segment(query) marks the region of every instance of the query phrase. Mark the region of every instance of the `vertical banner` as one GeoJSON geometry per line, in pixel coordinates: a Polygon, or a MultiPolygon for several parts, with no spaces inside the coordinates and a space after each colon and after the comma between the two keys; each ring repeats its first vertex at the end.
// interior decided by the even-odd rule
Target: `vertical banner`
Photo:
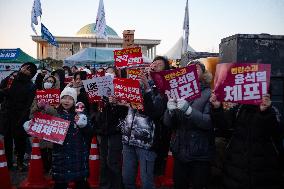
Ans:
{"type": "Polygon", "coordinates": [[[47,89],[45,90],[37,90],[36,92],[36,96],[37,102],[43,102],[47,103],[51,105],[59,105],[60,103],[60,89],[47,89]]]}
{"type": "Polygon", "coordinates": [[[112,96],[114,93],[113,78],[110,76],[105,76],[103,77],[96,77],[92,79],[84,80],[82,81],[85,89],[88,94],[89,100],[91,102],[101,100],[101,97],[105,96],[106,97],[112,96]]]}
{"type": "Polygon", "coordinates": [[[157,87],[161,93],[166,94],[169,99],[181,99],[192,100],[201,96],[201,94],[198,77],[197,74],[196,65],[191,65],[186,67],[173,70],[169,70],[158,72],[151,72],[151,75],[157,87]]]}
{"type": "Polygon", "coordinates": [[[261,103],[262,96],[266,94],[269,88],[270,78],[271,64],[243,63],[223,63],[217,65],[216,70],[214,83],[215,87],[214,91],[219,101],[233,102],[243,104],[252,104],[257,105],[261,103]]]}
{"type": "Polygon", "coordinates": [[[121,102],[128,103],[135,109],[144,110],[142,92],[140,88],[140,84],[138,80],[129,79],[123,78],[115,78],[113,82],[114,84],[114,94],[121,102]]]}
{"type": "Polygon", "coordinates": [[[121,68],[137,66],[141,66],[143,63],[142,52],[141,47],[133,47],[135,48],[131,48],[119,50],[114,50],[114,59],[115,65],[117,68],[121,68]]]}
{"type": "Polygon", "coordinates": [[[66,120],[38,112],[34,114],[34,118],[30,121],[30,126],[27,132],[29,134],[32,136],[49,141],[55,143],[60,144],[62,145],[65,139],[70,123],[71,122],[66,120]]]}

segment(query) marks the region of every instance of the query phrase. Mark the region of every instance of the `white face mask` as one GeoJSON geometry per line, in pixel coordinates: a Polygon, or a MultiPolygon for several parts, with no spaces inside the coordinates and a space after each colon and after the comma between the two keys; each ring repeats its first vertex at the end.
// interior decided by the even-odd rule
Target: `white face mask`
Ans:
{"type": "Polygon", "coordinates": [[[53,84],[48,82],[45,82],[44,84],[44,88],[47,89],[48,89],[52,88],[53,84]]]}
{"type": "Polygon", "coordinates": [[[106,71],[105,76],[111,76],[111,78],[114,78],[115,75],[112,73],[107,73],[106,71]]]}

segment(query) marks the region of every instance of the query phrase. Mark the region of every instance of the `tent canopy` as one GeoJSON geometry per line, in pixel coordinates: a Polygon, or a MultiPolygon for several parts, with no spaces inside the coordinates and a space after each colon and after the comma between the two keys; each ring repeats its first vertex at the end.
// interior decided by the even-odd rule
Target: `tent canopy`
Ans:
{"type": "Polygon", "coordinates": [[[19,48],[15,48],[17,49],[0,49],[0,71],[10,71],[12,70],[15,71],[20,69],[21,65],[27,62],[31,62],[37,65],[37,66],[42,62],[30,56],[24,52],[19,48]]]}
{"type": "MultiPolygon", "coordinates": [[[[170,50],[168,50],[168,52],[164,55],[167,56],[168,59],[172,59],[174,60],[181,59],[182,48],[183,38],[184,37],[180,37],[170,50]]],[[[195,52],[195,51],[192,47],[188,45],[188,51],[195,52]]]]}
{"type": "Polygon", "coordinates": [[[15,63],[22,64],[27,62],[31,62],[39,65],[40,61],[30,56],[23,51],[19,48],[16,49],[0,49],[0,63],[15,63]]]}
{"type": "MultiPolygon", "coordinates": [[[[114,64],[114,55],[113,51],[115,50],[119,50],[122,48],[104,48],[92,47],[88,47],[90,48],[86,48],[73,55],[69,57],[64,60],[64,65],[69,66],[77,65],[82,66],[87,64],[88,65],[109,65],[114,64]]],[[[143,59],[144,63],[150,63],[153,61],[147,57],[143,55],[143,59]]]]}

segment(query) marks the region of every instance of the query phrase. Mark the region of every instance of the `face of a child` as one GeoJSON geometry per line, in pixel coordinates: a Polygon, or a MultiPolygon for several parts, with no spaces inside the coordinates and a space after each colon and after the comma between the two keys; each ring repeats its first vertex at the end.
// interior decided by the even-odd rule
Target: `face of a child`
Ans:
{"type": "Polygon", "coordinates": [[[74,101],[72,97],[70,96],[63,96],[61,100],[62,107],[66,110],[70,110],[74,104],[74,101]]]}

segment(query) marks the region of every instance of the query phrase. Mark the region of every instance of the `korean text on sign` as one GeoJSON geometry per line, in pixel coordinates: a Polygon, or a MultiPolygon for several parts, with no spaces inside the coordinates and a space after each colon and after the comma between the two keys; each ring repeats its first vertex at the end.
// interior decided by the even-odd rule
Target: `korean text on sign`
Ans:
{"type": "Polygon", "coordinates": [[[121,68],[133,66],[138,66],[142,64],[143,64],[142,52],[141,47],[133,47],[135,48],[130,48],[119,50],[115,50],[114,53],[114,57],[115,65],[117,68],[121,68]]]}
{"type": "Polygon", "coordinates": [[[113,79],[111,76],[105,76],[101,77],[96,77],[92,79],[87,80],[83,80],[84,87],[86,91],[88,94],[90,102],[93,102],[101,99],[102,98],[99,98],[104,96],[108,97],[114,94],[113,79]]]}
{"type": "Polygon", "coordinates": [[[128,68],[127,73],[129,79],[133,79],[136,80],[140,78],[138,77],[142,74],[142,70],[136,69],[129,69],[128,68]]]}
{"type": "Polygon", "coordinates": [[[166,94],[169,99],[183,99],[192,100],[196,98],[200,97],[201,93],[200,92],[200,88],[195,65],[191,65],[186,67],[173,70],[170,70],[158,72],[152,72],[151,75],[154,80],[155,83],[158,88],[162,93],[166,94]]]}
{"type": "Polygon", "coordinates": [[[31,120],[29,130],[26,132],[31,135],[54,143],[63,144],[64,141],[69,127],[70,122],[66,120],[56,117],[45,114],[37,113],[35,113],[33,119],[31,120]]]}
{"type": "Polygon", "coordinates": [[[36,96],[37,102],[43,102],[47,103],[51,105],[58,105],[60,100],[60,89],[47,89],[45,90],[37,90],[36,92],[36,96]]]}
{"type": "Polygon", "coordinates": [[[114,81],[114,93],[115,95],[121,102],[130,103],[133,108],[135,109],[139,109],[143,110],[143,100],[142,93],[140,88],[140,84],[138,80],[129,79],[121,78],[115,78],[114,81]]]}
{"type": "Polygon", "coordinates": [[[243,104],[257,104],[261,103],[262,96],[268,93],[267,92],[269,87],[271,66],[268,64],[243,64],[237,63],[239,64],[233,64],[229,66],[225,64],[221,64],[217,65],[216,73],[218,73],[218,79],[215,80],[216,85],[214,89],[218,99],[222,101],[235,102],[243,104]],[[223,73],[219,73],[221,69],[223,73]]]}

